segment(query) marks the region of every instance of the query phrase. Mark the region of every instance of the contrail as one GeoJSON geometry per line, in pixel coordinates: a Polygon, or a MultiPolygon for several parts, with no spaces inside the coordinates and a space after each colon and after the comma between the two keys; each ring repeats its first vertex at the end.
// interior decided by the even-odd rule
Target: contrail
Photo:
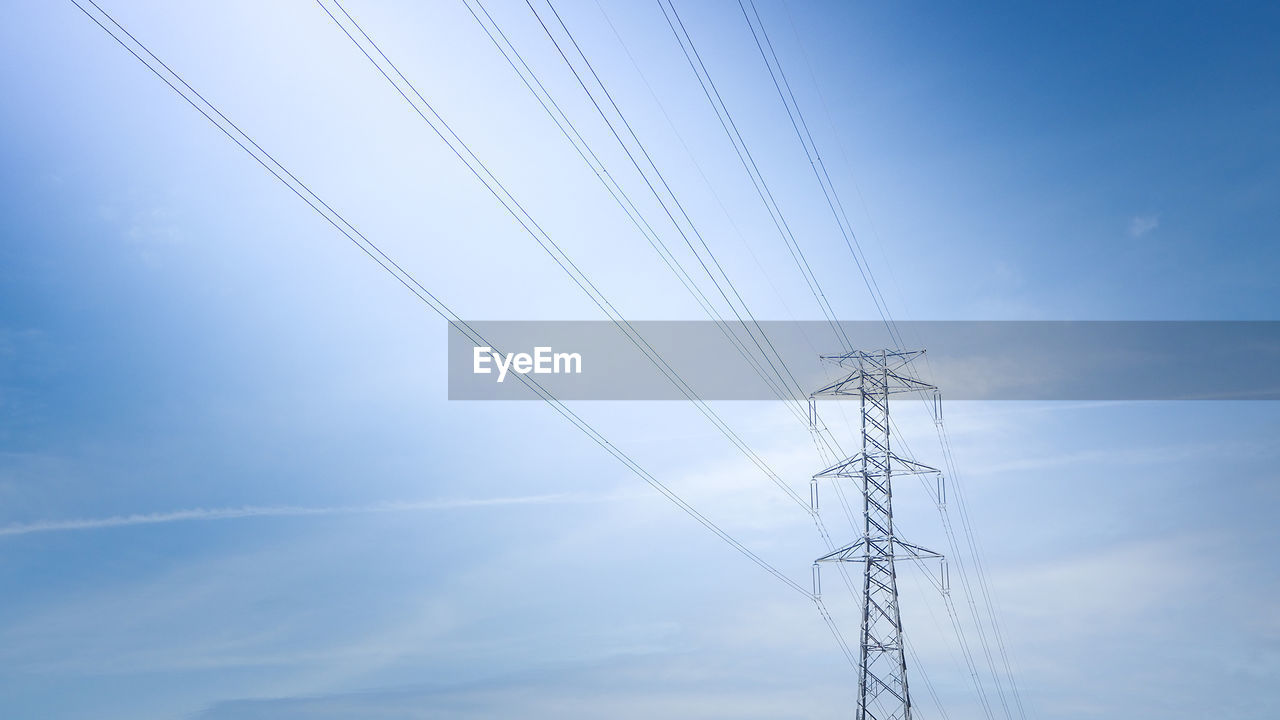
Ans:
{"type": "Polygon", "coordinates": [[[360,505],[336,506],[252,506],[184,509],[164,512],[119,515],[97,518],[43,521],[0,526],[0,536],[10,536],[49,532],[74,531],[204,520],[218,520],[257,517],[282,517],[426,511],[497,506],[564,503],[586,503],[609,501],[613,496],[594,496],[563,494],[469,499],[452,499],[417,501],[391,501],[360,505]]]}

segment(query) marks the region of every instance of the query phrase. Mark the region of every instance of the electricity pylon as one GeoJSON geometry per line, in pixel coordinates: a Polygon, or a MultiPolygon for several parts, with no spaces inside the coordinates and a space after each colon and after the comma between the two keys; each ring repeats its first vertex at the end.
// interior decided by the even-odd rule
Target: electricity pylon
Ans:
{"type": "Polygon", "coordinates": [[[890,445],[889,395],[898,393],[932,391],[936,388],[908,375],[903,368],[925,351],[881,351],[870,352],[858,351],[821,358],[850,373],[810,395],[810,421],[817,432],[816,399],[822,397],[857,397],[861,409],[860,451],[815,475],[811,498],[817,512],[817,480],[826,478],[836,482],[855,480],[860,484],[863,503],[863,537],[815,560],[815,582],[819,562],[859,563],[862,567],[861,619],[858,669],[858,693],[855,720],[910,720],[912,716],[895,565],[895,559],[942,558],[940,554],[903,541],[895,535],[892,506],[892,477],[897,474],[938,474],[936,469],[895,454],[890,445]]]}

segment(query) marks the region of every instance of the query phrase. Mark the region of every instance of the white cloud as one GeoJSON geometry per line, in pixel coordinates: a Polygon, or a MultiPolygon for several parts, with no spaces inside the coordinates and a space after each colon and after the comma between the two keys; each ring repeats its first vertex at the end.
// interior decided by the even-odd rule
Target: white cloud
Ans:
{"type": "Polygon", "coordinates": [[[130,526],[171,523],[196,520],[217,520],[256,517],[284,517],[444,510],[464,508],[509,505],[603,502],[614,498],[607,496],[593,496],[561,494],[473,499],[458,499],[415,501],[388,501],[363,505],[341,506],[249,506],[222,508],[196,508],[154,513],[119,515],[97,518],[45,521],[0,526],[0,536],[24,535],[34,533],[101,529],[130,526]]]}
{"type": "Polygon", "coordinates": [[[1129,235],[1134,238],[1141,237],[1158,228],[1159,224],[1159,219],[1157,215],[1142,215],[1131,218],[1129,224],[1129,235]]]}

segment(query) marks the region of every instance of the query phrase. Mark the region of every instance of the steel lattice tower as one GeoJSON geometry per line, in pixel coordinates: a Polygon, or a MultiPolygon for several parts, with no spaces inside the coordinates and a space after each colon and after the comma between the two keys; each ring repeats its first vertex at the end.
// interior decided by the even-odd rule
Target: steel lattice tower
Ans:
{"type": "Polygon", "coordinates": [[[810,398],[810,419],[817,431],[816,399],[823,397],[857,397],[860,407],[860,451],[815,475],[812,496],[816,512],[818,479],[840,482],[854,481],[859,484],[863,502],[863,537],[818,559],[814,563],[841,562],[862,565],[861,615],[856,720],[909,720],[912,716],[895,565],[895,559],[942,558],[939,554],[905,542],[896,536],[893,523],[892,480],[895,475],[939,473],[936,469],[897,455],[891,449],[889,399],[892,394],[936,389],[908,375],[903,368],[924,351],[879,351],[871,352],[855,351],[843,355],[822,357],[849,375],[813,393],[810,398]]]}

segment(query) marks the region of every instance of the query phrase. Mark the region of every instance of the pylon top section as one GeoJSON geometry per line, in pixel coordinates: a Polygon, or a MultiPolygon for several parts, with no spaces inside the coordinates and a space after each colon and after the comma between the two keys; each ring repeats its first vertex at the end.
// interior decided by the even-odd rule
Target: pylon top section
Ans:
{"type": "Polygon", "coordinates": [[[811,397],[832,396],[860,396],[869,388],[876,394],[887,393],[891,394],[935,390],[936,386],[932,386],[901,370],[913,360],[923,355],[925,350],[897,351],[882,350],[874,352],[854,351],[839,355],[821,356],[822,360],[852,371],[849,375],[812,393],[811,397]]]}
{"type": "Polygon", "coordinates": [[[859,361],[878,363],[884,362],[888,364],[890,369],[898,368],[925,354],[925,349],[918,350],[877,350],[873,351],[855,350],[840,355],[824,355],[819,357],[823,360],[845,366],[857,367],[859,361]]]}

